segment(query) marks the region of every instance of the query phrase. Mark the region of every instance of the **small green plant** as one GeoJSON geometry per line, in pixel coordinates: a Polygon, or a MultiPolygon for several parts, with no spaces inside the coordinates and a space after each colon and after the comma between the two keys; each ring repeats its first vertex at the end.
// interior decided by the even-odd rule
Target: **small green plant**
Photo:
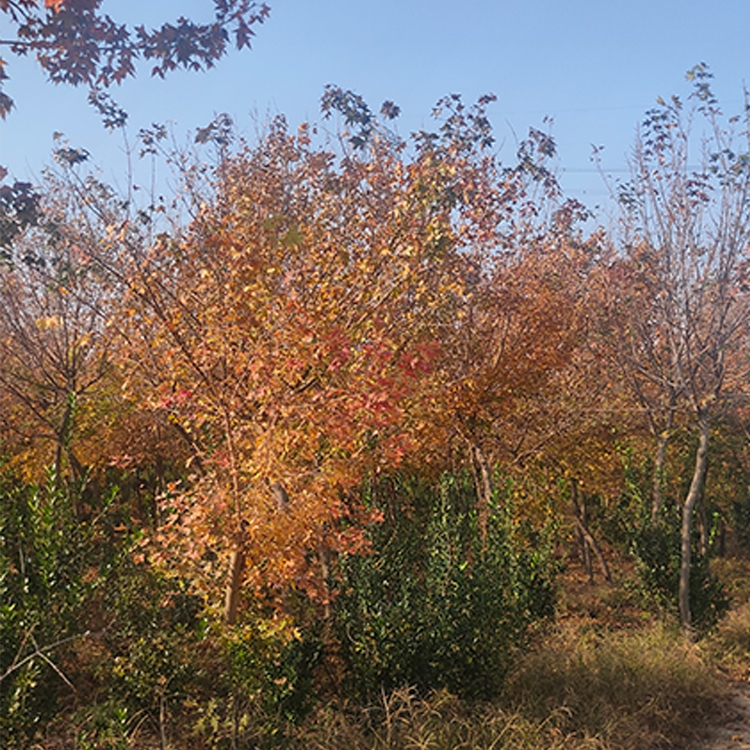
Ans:
{"type": "Polygon", "coordinates": [[[79,712],[75,718],[78,719],[79,725],[75,739],[75,750],[131,750],[134,746],[133,740],[137,733],[137,729],[143,718],[113,700],[108,700],[79,712]]]}

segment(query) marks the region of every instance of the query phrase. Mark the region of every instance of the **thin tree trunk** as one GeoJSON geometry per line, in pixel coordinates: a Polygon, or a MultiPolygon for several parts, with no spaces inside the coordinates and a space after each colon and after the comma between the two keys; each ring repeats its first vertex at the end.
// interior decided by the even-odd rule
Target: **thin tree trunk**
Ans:
{"type": "Polygon", "coordinates": [[[230,625],[236,625],[239,601],[239,597],[245,564],[245,560],[244,539],[238,539],[235,549],[231,554],[230,563],[230,574],[225,597],[225,622],[230,625]]]}
{"type": "Polygon", "coordinates": [[[281,514],[286,513],[289,507],[289,500],[287,491],[279,481],[275,481],[270,484],[270,488],[275,500],[277,512],[281,514]]]}
{"type": "Polygon", "coordinates": [[[168,746],[168,742],[166,732],[166,708],[167,710],[166,686],[164,686],[160,695],[159,708],[159,724],[160,746],[160,750],[167,750],[168,746]]]}
{"type": "Polygon", "coordinates": [[[73,394],[68,394],[66,398],[66,402],[60,427],[57,436],[57,442],[54,463],[55,489],[59,490],[62,482],[63,456],[64,450],[68,446],[70,430],[73,413],[73,394]]]}
{"type": "Polygon", "coordinates": [[[702,494],[697,504],[696,508],[699,532],[699,547],[701,556],[706,557],[709,551],[709,524],[705,504],[705,499],[702,494]]]}
{"type": "MultiPolygon", "coordinates": [[[[275,501],[277,513],[283,515],[289,512],[289,498],[286,489],[281,482],[275,479],[269,486],[275,501]]],[[[290,614],[290,585],[286,583],[282,586],[281,593],[281,603],[283,611],[287,614],[290,614]]]]}
{"type": "Polygon", "coordinates": [[[587,528],[587,515],[586,511],[585,498],[579,498],[578,485],[576,481],[572,479],[571,484],[571,495],[572,511],[576,521],[575,530],[581,556],[581,562],[590,584],[593,584],[594,578],[591,554],[591,547],[581,528],[587,528]]]}
{"type": "MultiPolygon", "coordinates": [[[[591,551],[592,553],[592,548],[585,536],[582,534],[585,544],[585,560],[589,582],[593,585],[594,577],[591,551]]],[[[589,531],[588,522],[588,513],[585,494],[581,493],[580,498],[581,520],[585,528],[589,531]]]]}
{"type": "Polygon", "coordinates": [[[330,550],[326,547],[325,543],[322,539],[318,547],[318,557],[321,569],[321,573],[323,585],[324,602],[323,607],[323,617],[326,622],[330,619],[331,610],[330,601],[331,597],[330,586],[330,577],[331,559],[330,550]]]}
{"type": "Polygon", "coordinates": [[[578,491],[577,484],[574,479],[571,486],[571,494],[573,498],[573,514],[575,523],[579,532],[595,555],[600,566],[604,577],[608,584],[612,582],[611,572],[602,552],[598,544],[588,528],[587,523],[583,520],[578,501],[578,491]]]}
{"type": "Polygon", "coordinates": [[[662,494],[661,490],[664,472],[667,444],[669,439],[667,430],[657,436],[657,445],[652,486],[652,495],[651,524],[656,525],[662,506],[662,494]]]}
{"type": "Polygon", "coordinates": [[[579,552],[581,563],[585,573],[588,575],[590,583],[592,580],[593,574],[593,570],[591,566],[590,550],[586,541],[577,524],[575,524],[574,530],[576,542],[579,552]]]}
{"type": "Polygon", "coordinates": [[[472,444],[470,448],[472,467],[477,495],[478,519],[480,535],[483,550],[486,546],[488,525],[492,493],[492,488],[489,464],[479,446],[472,444]]]}
{"type": "Polygon", "coordinates": [[[235,456],[231,413],[224,409],[225,435],[229,461],[232,495],[235,505],[235,517],[236,523],[235,540],[235,548],[230,558],[230,572],[225,599],[225,620],[228,625],[236,625],[240,591],[245,568],[247,535],[246,530],[246,523],[243,517],[238,472],[235,456]]]}
{"type": "Polygon", "coordinates": [[[603,576],[608,583],[612,582],[611,572],[608,565],[598,544],[593,536],[590,532],[584,525],[580,518],[574,517],[576,524],[589,545],[593,551],[601,568],[603,576]]]}
{"type": "Polygon", "coordinates": [[[719,523],[718,537],[717,554],[719,558],[724,558],[726,555],[726,527],[722,519],[719,523]]]}
{"type": "Polygon", "coordinates": [[[681,563],[679,587],[679,604],[682,627],[688,636],[692,638],[692,617],[690,605],[691,538],[693,515],[696,505],[703,493],[708,462],[709,434],[709,426],[708,415],[704,412],[699,412],[698,418],[699,432],[699,444],[696,452],[694,469],[690,487],[683,506],[681,533],[681,563]]]}

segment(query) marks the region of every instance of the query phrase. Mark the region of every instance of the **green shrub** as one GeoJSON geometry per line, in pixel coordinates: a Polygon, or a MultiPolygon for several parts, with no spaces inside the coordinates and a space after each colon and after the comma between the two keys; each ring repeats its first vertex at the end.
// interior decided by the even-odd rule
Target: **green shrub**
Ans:
{"type": "MultiPolygon", "coordinates": [[[[631,551],[634,558],[642,592],[648,600],[675,616],[679,615],[679,602],[678,598],[681,561],[681,529],[678,509],[665,510],[656,525],[645,521],[631,531],[631,551]]],[[[693,621],[696,628],[704,631],[714,626],[729,609],[730,602],[724,586],[710,570],[708,557],[699,553],[696,531],[694,535],[690,576],[690,604],[693,621]]]]}
{"type": "Polygon", "coordinates": [[[178,701],[187,695],[201,669],[195,646],[201,641],[203,603],[179,579],[167,578],[133,562],[130,553],[133,532],[123,525],[116,487],[93,507],[83,501],[85,487],[26,484],[6,471],[0,471],[0,733],[7,747],[21,748],[30,744],[51,719],[59,719],[62,711],[85,718],[82,732],[100,736],[105,717],[112,717],[120,734],[119,716],[136,714],[157,720],[167,701],[178,701]]]}
{"type": "MultiPolygon", "coordinates": [[[[626,491],[619,496],[601,526],[608,540],[633,559],[638,579],[637,591],[645,602],[674,617],[679,617],[679,585],[681,562],[681,508],[676,501],[664,502],[656,523],[651,520],[651,480],[653,468],[646,462],[639,466],[627,451],[623,457],[626,491]]],[[[691,554],[690,603],[693,624],[700,632],[712,628],[728,610],[730,602],[725,588],[710,569],[709,560],[714,549],[721,516],[713,513],[710,526],[707,530],[709,555],[700,554],[700,533],[694,522],[691,554]]],[[[687,486],[677,488],[678,497],[684,497],[687,486]]],[[[689,478],[688,461],[682,474],[689,478]]]]}
{"type": "Polygon", "coordinates": [[[79,522],[75,516],[71,493],[54,488],[52,481],[47,487],[24,483],[0,466],[0,733],[7,747],[21,747],[28,743],[43,722],[54,715],[60,694],[71,692],[62,665],[66,653],[75,640],[84,636],[86,628],[81,622],[81,612],[93,585],[89,577],[91,533],[89,525],[79,522]]]}
{"type": "Polygon", "coordinates": [[[443,687],[466,697],[490,697],[499,691],[516,649],[521,645],[531,623],[553,612],[552,559],[549,535],[516,526],[497,496],[490,511],[484,542],[480,535],[473,486],[468,476],[446,476],[433,487],[414,480],[397,480],[371,488],[370,501],[384,511],[386,522],[368,529],[373,554],[344,556],[340,566],[340,591],[333,608],[352,685],[366,695],[411,684],[423,692],[443,687]]]}
{"type": "Polygon", "coordinates": [[[257,609],[244,612],[240,625],[222,629],[218,627],[213,639],[214,659],[205,690],[196,692],[189,702],[193,716],[193,732],[209,748],[250,747],[274,747],[285,743],[289,730],[305,715],[314,697],[313,674],[321,652],[321,641],[315,634],[307,634],[300,631],[289,617],[272,616],[257,609]]]}

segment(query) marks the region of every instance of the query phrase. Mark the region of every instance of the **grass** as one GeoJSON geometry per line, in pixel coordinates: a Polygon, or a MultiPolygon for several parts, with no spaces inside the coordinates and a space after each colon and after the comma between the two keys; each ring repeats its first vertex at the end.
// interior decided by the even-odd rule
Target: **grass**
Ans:
{"type": "Polygon", "coordinates": [[[581,629],[569,624],[555,632],[541,647],[526,658],[508,687],[508,699],[525,715],[542,721],[552,712],[562,717],[557,727],[573,741],[572,747],[590,747],[595,740],[595,747],[629,750],[639,748],[682,747],[696,738],[695,732],[718,714],[727,694],[727,687],[702,648],[687,643],[680,634],[657,623],[635,631],[603,631],[593,628],[581,629]]]}
{"type": "Polygon", "coordinates": [[[719,714],[727,695],[727,686],[702,649],[686,643],[678,633],[654,624],[634,632],[611,632],[569,622],[549,633],[519,665],[502,699],[492,704],[469,704],[442,691],[421,699],[413,691],[403,690],[382,696],[379,704],[365,709],[329,704],[321,707],[296,733],[297,746],[322,750],[528,750],[646,750],[686,746],[697,738],[697,730],[719,714]]]}
{"type": "MultiPolygon", "coordinates": [[[[677,629],[641,610],[631,588],[621,581],[612,587],[582,585],[574,578],[566,581],[563,605],[557,621],[538,633],[534,647],[519,659],[502,696],[492,703],[467,703],[443,691],[424,696],[406,688],[382,695],[373,705],[361,706],[342,698],[320,701],[304,721],[270,746],[293,750],[563,750],[657,750],[687,747],[698,739],[698,731],[721,718],[729,695],[730,680],[750,677],[750,598],[739,604],[714,633],[697,644],[688,644],[677,629]]],[[[160,747],[159,737],[144,725],[140,731],[97,733],[94,743],[81,744],[82,733],[68,743],[60,737],[42,747],[70,750],[143,750],[160,747]]],[[[201,742],[186,723],[181,731],[173,722],[169,750],[230,747],[226,736],[216,744],[201,742]]],[[[730,568],[722,574],[742,588],[746,570],[730,568]]],[[[255,747],[247,732],[236,748],[255,747]]]]}

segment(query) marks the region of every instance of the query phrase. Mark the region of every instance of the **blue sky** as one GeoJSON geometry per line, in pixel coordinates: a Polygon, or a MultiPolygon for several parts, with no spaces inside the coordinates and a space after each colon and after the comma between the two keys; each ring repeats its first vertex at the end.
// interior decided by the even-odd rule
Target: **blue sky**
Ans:
{"type": "MultiPolygon", "coordinates": [[[[590,164],[591,144],[604,146],[603,163],[610,170],[624,170],[638,122],[657,97],[688,93],[683,74],[700,60],[708,63],[716,78],[715,88],[726,110],[740,110],[743,82],[750,82],[750,0],[462,0],[456,3],[445,0],[268,0],[272,16],[258,31],[252,51],[232,52],[207,74],[176,73],[163,81],[151,78],[145,65],[137,78],[110,92],[130,113],[130,134],[155,122],[171,122],[178,140],[187,140],[189,131],[206,124],[218,112],[228,112],[249,139],[267,116],[283,113],[294,127],[304,119],[318,120],[320,95],[328,82],[359,92],[376,110],[385,98],[395,101],[403,110],[397,126],[402,135],[429,125],[431,108],[442,95],[460,92],[468,102],[489,91],[499,98],[490,110],[502,156],[511,162],[516,139],[550,116],[559,151],[558,167],[565,191],[592,206],[604,201],[605,189],[590,164]]],[[[107,134],[86,99],[87,91],[49,84],[32,61],[2,53],[9,63],[6,90],[16,101],[16,108],[0,127],[0,160],[17,179],[36,179],[50,156],[53,131],[62,131],[73,146],[87,148],[107,180],[124,181],[125,167],[121,136],[107,134]]],[[[194,19],[208,19],[211,0],[108,0],[103,6],[116,20],[157,25],[183,14],[194,19]]],[[[0,17],[0,39],[10,34],[5,16],[0,17]]]]}

